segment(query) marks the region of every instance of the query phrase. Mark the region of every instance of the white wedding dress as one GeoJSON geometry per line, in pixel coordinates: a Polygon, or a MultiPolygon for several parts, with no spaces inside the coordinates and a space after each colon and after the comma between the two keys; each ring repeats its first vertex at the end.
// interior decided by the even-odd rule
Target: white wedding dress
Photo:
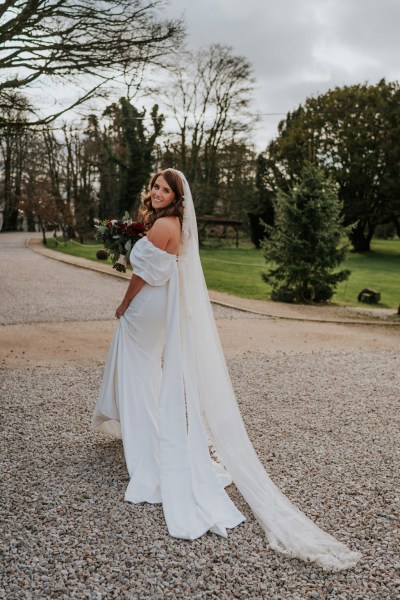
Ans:
{"type": "Polygon", "coordinates": [[[162,504],[169,533],[176,538],[196,539],[209,530],[226,538],[226,528],[232,528],[246,519],[235,506],[223,488],[232,481],[223,467],[211,459],[206,438],[198,415],[194,415],[182,400],[183,393],[182,362],[180,338],[178,258],[155,246],[144,236],[133,248],[130,259],[134,272],[147,282],[131,302],[128,308],[121,317],[110,348],[102,384],[92,424],[96,430],[122,437],[126,463],[130,479],[124,499],[133,503],[148,502],[162,504]],[[165,371],[162,378],[161,359],[165,345],[164,359],[165,371]]]}
{"type": "Polygon", "coordinates": [[[136,243],[130,255],[133,272],[146,282],[120,319],[108,355],[103,380],[92,420],[92,429],[122,438],[126,463],[130,479],[125,495],[126,501],[161,503],[169,533],[177,538],[196,539],[208,531],[227,537],[226,529],[234,527],[246,520],[226,493],[225,487],[233,481],[247,502],[265,533],[270,547],[287,556],[312,561],[326,570],[335,571],[354,567],[362,556],[322,530],[287,498],[271,480],[254,449],[241,416],[223,354],[210,303],[199,256],[196,216],[189,186],[183,174],[178,171],[184,186],[184,213],[182,229],[182,252],[179,258],[160,249],[144,237],[136,243]],[[211,459],[209,445],[213,449],[218,462],[211,459]]]}

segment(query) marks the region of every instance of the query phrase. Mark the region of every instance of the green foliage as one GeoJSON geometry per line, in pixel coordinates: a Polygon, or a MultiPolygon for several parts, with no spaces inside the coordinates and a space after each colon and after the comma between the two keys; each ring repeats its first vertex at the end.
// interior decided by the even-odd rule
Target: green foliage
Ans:
{"type": "Polygon", "coordinates": [[[107,250],[103,249],[99,249],[96,253],[96,258],[100,260],[107,260],[109,256],[109,254],[107,250]]]}
{"type": "Polygon", "coordinates": [[[375,85],[356,85],[337,88],[317,97],[308,98],[303,105],[291,113],[280,123],[278,137],[269,144],[266,154],[266,167],[264,173],[264,187],[273,194],[278,186],[285,191],[297,182],[305,164],[310,162],[323,168],[339,184],[339,196],[344,204],[344,223],[355,225],[349,232],[351,241],[356,251],[368,251],[377,224],[392,222],[400,236],[400,186],[399,182],[400,160],[400,84],[382,81],[375,85]]]}
{"type": "Polygon", "coordinates": [[[263,241],[262,246],[266,260],[276,265],[263,276],[264,280],[272,285],[272,299],[293,302],[324,302],[331,298],[338,283],[348,278],[350,271],[331,272],[345,259],[347,247],[340,243],[347,230],[341,225],[341,214],[342,205],[339,200],[335,184],[326,178],[321,171],[310,165],[304,169],[300,183],[292,189],[289,194],[279,190],[275,210],[275,227],[266,226],[270,234],[270,238],[263,241]]]}
{"type": "Polygon", "coordinates": [[[251,239],[256,248],[260,248],[262,239],[268,237],[268,233],[262,223],[272,226],[274,225],[274,206],[273,208],[274,194],[266,186],[264,180],[264,176],[267,166],[266,158],[260,153],[256,160],[255,189],[254,205],[248,215],[251,239]]]}
{"type": "Polygon", "coordinates": [[[154,105],[151,111],[152,131],[148,131],[144,125],[145,110],[139,111],[126,98],[121,98],[119,102],[111,105],[102,114],[109,119],[109,124],[102,133],[99,154],[100,188],[100,216],[105,218],[109,214],[119,214],[125,211],[135,212],[138,208],[143,187],[147,184],[154,167],[154,146],[162,130],[164,119],[163,115],[158,114],[158,105],[154,105]]]}

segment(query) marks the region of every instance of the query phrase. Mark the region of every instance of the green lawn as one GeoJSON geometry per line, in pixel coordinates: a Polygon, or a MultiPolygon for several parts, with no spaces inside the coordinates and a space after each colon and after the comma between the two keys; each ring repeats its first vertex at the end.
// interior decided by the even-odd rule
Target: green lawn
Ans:
{"type": "MultiPolygon", "coordinates": [[[[55,238],[47,238],[47,247],[58,250],[64,253],[89,259],[97,261],[96,254],[97,250],[103,248],[103,244],[97,244],[94,240],[83,244],[71,240],[66,243],[62,242],[57,242],[57,246],[54,239],[55,238]]],[[[109,258],[105,261],[101,261],[112,265],[111,259],[109,258]]]]}
{"type": "MultiPolygon", "coordinates": [[[[400,240],[374,240],[372,244],[372,252],[365,254],[349,254],[343,266],[351,271],[349,280],[339,285],[337,292],[334,297],[334,303],[352,306],[358,306],[357,297],[360,290],[365,287],[372,287],[382,293],[382,300],[378,307],[397,308],[400,303],[400,240]]],[[[261,252],[248,245],[242,248],[210,249],[201,249],[201,257],[208,288],[238,296],[264,300],[270,298],[270,288],[261,278],[261,273],[266,270],[266,265],[261,252]]],[[[59,243],[56,249],[67,253],[96,260],[95,255],[100,246],[93,243],[81,245],[69,241],[66,245],[59,243]]],[[[47,247],[54,248],[56,243],[50,237],[47,247]]],[[[107,262],[111,263],[109,258],[107,262]]]]}
{"type": "Polygon", "coordinates": [[[357,301],[358,292],[365,287],[371,287],[381,292],[381,300],[380,307],[397,308],[400,304],[400,240],[373,240],[372,245],[372,252],[365,254],[349,254],[345,263],[345,267],[352,271],[349,280],[338,285],[337,292],[334,297],[335,301],[341,304],[354,305],[360,305],[357,301]]]}

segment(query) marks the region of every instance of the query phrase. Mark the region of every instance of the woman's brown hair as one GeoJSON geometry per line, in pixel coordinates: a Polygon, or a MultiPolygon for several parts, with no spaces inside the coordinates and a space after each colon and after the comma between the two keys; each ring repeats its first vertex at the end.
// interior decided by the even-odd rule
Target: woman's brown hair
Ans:
{"type": "Polygon", "coordinates": [[[178,216],[182,225],[183,217],[183,204],[184,194],[182,181],[178,173],[172,169],[165,169],[165,170],[157,172],[152,178],[150,182],[150,190],[145,196],[139,208],[139,217],[143,222],[147,230],[149,230],[158,218],[168,216],[178,216]],[[171,204],[164,208],[157,210],[153,208],[151,201],[151,191],[154,186],[156,181],[159,176],[163,177],[174,194],[174,198],[171,204]]]}

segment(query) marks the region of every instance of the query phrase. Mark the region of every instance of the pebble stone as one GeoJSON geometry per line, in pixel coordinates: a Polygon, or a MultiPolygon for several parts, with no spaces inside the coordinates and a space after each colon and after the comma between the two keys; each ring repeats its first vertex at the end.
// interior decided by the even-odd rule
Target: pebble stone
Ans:
{"type": "Polygon", "coordinates": [[[209,532],[192,542],[169,537],[160,505],[126,503],[123,498],[128,479],[121,441],[90,431],[90,420],[103,372],[103,365],[63,368],[9,369],[0,371],[3,396],[1,513],[3,521],[0,542],[2,553],[0,599],[35,598],[212,599],[251,598],[304,599],[308,598],[391,599],[399,598],[399,491],[396,481],[399,441],[398,378],[400,359],[396,352],[265,356],[253,354],[231,360],[228,364],[245,424],[259,457],[280,489],[318,525],[364,555],[355,569],[330,574],[311,564],[285,557],[269,549],[264,534],[234,484],[226,490],[248,520],[230,531],[226,540],[209,532]]]}

